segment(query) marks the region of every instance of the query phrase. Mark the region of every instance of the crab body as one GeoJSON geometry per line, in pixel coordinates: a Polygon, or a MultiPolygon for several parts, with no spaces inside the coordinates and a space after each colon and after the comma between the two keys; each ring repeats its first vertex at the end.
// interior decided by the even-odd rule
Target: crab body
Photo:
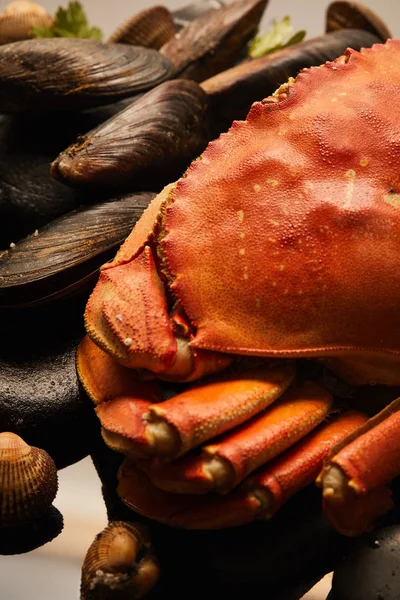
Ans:
{"type": "Polygon", "coordinates": [[[350,50],[334,62],[306,70],[280,88],[275,95],[253,105],[246,120],[233,123],[231,130],[212,143],[178,183],[167,187],[149,207],[111,264],[106,264],[85,313],[88,334],[99,347],[96,351],[87,340],[82,346],[77,362],[82,382],[96,403],[108,443],[123,439],[123,450],[132,461],[121,470],[120,492],[124,500],[142,512],[153,503],[150,516],[184,526],[219,526],[236,524],[274,512],[266,498],[273,488],[259,486],[260,479],[289,480],[274,497],[295,494],[297,481],[304,485],[313,480],[330,452],[324,475],[324,495],[330,519],[352,534],[368,526],[371,520],[390,506],[390,494],[385,484],[400,471],[400,452],[395,422],[389,424],[397,405],[365,424],[365,416],[351,414],[339,434],[326,432],[326,423],[310,433],[331,411],[332,397],[319,385],[301,382],[286,393],[294,378],[290,361],[299,357],[323,360],[351,384],[400,385],[399,254],[400,178],[400,110],[395,100],[400,90],[400,40],[357,52],[350,50]],[[162,403],[139,400],[137,390],[131,390],[126,367],[165,379],[188,382],[220,371],[244,355],[256,361],[253,374],[240,375],[240,369],[223,376],[223,391],[217,382],[194,384],[182,395],[162,403]],[[383,473],[364,484],[363,471],[371,472],[383,454],[389,461],[383,473]],[[231,499],[232,511],[219,499],[192,498],[191,494],[206,494],[211,489],[231,499]],[[246,477],[254,471],[258,483],[249,496],[246,477]],[[309,466],[287,467],[312,454],[318,448],[309,466]],[[350,509],[359,516],[357,524],[345,522],[350,509]],[[93,373],[97,370],[105,375],[101,391],[93,373]],[[234,389],[243,378],[248,397],[234,389]],[[149,484],[136,465],[147,472],[154,484],[149,484]],[[214,444],[195,450],[211,439],[214,444]],[[159,506],[173,505],[169,513],[159,506]],[[168,472],[174,482],[164,483],[168,472]],[[249,459],[253,439],[256,449],[249,459]]]}

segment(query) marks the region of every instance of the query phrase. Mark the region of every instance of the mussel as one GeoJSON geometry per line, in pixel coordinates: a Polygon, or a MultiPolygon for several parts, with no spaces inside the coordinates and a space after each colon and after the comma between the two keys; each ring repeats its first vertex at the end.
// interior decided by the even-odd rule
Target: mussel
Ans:
{"type": "Polygon", "coordinates": [[[104,43],[88,39],[66,38],[47,38],[17,42],[0,47],[0,112],[11,113],[83,108],[106,104],[152,88],[171,76],[173,67],[167,57],[152,49],[122,44],[104,43]]]}
{"type": "Polygon", "coordinates": [[[204,149],[211,138],[208,125],[207,97],[199,85],[192,81],[182,79],[165,82],[146,94],[106,122],[84,136],[80,136],[77,142],[59,155],[52,165],[52,174],[62,182],[77,186],[81,185],[110,186],[121,188],[137,189],[148,181],[153,185],[160,186],[160,182],[166,183],[179,177],[192,159],[197,157],[204,149]]]}
{"type": "Polygon", "coordinates": [[[84,206],[61,217],[21,241],[0,255],[0,306],[26,306],[41,303],[63,297],[70,296],[92,284],[100,266],[113,255],[115,249],[127,236],[144,209],[155,194],[151,193],[139,193],[134,195],[92,206],[84,206]]]}
{"type": "Polygon", "coordinates": [[[228,5],[202,14],[185,27],[160,49],[160,52],[171,60],[174,66],[174,76],[192,79],[199,82],[210,77],[219,72],[232,66],[239,57],[245,45],[255,33],[262,16],[268,0],[238,0],[228,5]]]}
{"type": "Polygon", "coordinates": [[[326,31],[329,32],[345,28],[358,29],[368,31],[379,37],[381,41],[385,41],[392,36],[385,22],[370,8],[358,2],[337,1],[331,3],[327,9],[326,18],[326,31]]]}
{"type": "Polygon", "coordinates": [[[171,13],[165,6],[153,6],[138,13],[121,25],[117,29],[109,38],[109,42],[129,44],[142,46],[158,50],[176,34],[176,28],[171,13]]]}
{"type": "Polygon", "coordinates": [[[218,125],[216,134],[228,128],[233,120],[245,119],[252,103],[270,95],[284,82],[290,77],[295,77],[301,69],[322,64],[339,56],[349,47],[358,50],[362,47],[368,47],[375,43],[379,42],[379,38],[370,32],[351,29],[345,29],[314,38],[254,60],[248,60],[201,83],[202,89],[208,93],[214,123],[218,125]]]}
{"type": "Polygon", "coordinates": [[[31,38],[33,37],[33,29],[35,26],[40,27],[50,27],[53,23],[53,19],[43,7],[36,3],[26,0],[16,0],[6,6],[0,15],[0,45],[31,38]]]}
{"type": "Polygon", "coordinates": [[[38,518],[44,514],[51,505],[56,495],[58,487],[57,470],[54,461],[43,449],[29,446],[16,434],[9,432],[0,433],[0,527],[10,527],[20,525],[38,518]]]}
{"type": "Polygon", "coordinates": [[[150,539],[147,530],[142,526],[130,522],[114,521],[109,524],[96,538],[88,550],[82,568],[81,591],[81,600],[102,600],[106,598],[117,598],[121,600],[132,600],[144,596],[157,582],[159,575],[159,569],[157,560],[149,544],[150,539]]]}

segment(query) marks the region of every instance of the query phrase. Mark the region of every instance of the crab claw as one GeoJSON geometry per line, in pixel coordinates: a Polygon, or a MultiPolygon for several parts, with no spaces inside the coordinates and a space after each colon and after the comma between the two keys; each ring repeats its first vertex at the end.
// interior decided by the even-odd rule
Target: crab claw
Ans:
{"type": "MultiPolygon", "coordinates": [[[[150,405],[142,416],[136,432],[131,428],[125,437],[129,438],[130,454],[142,457],[145,451],[148,457],[154,456],[169,460],[174,459],[214,437],[243,423],[264,409],[282,395],[295,378],[293,364],[276,368],[266,368],[265,366],[240,372],[240,376],[233,374],[192,387],[165,402],[150,405]]],[[[136,403],[136,399],[132,397],[131,402],[136,403]]],[[[103,426],[107,428],[107,424],[102,422],[103,426]]]]}
{"type": "Polygon", "coordinates": [[[317,480],[318,485],[323,488],[324,508],[325,512],[337,529],[348,535],[356,535],[370,528],[375,520],[392,507],[391,493],[387,485],[400,471],[400,446],[398,434],[400,426],[400,399],[397,399],[334,448],[328,461],[317,480]]]}
{"type": "MultiPolygon", "coordinates": [[[[308,382],[299,388],[292,388],[277,402],[237,428],[202,448],[201,452],[190,454],[168,464],[140,463],[153,483],[158,487],[170,492],[196,494],[211,491],[226,493],[234,488],[253,471],[283,452],[312,430],[327,416],[332,404],[332,395],[314,382],[308,382]]],[[[157,409],[163,409],[162,404],[157,409]]]]}
{"type": "Polygon", "coordinates": [[[262,468],[240,486],[224,496],[212,495],[195,496],[188,494],[175,494],[161,490],[153,485],[145,473],[140,471],[134,463],[125,460],[118,473],[119,482],[118,492],[124,503],[144,516],[178,527],[190,529],[215,529],[246,524],[257,518],[270,518],[288,499],[307,485],[311,483],[321,468],[323,461],[334,444],[341,440],[366,420],[366,416],[360,413],[350,412],[329,423],[325,423],[284,454],[262,468]]]}

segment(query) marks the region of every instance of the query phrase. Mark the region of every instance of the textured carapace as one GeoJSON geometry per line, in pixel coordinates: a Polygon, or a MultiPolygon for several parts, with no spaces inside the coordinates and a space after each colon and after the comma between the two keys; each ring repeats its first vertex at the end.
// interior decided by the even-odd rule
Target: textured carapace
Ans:
{"type": "Polygon", "coordinates": [[[344,56],[319,68],[306,69],[269,98],[253,105],[246,121],[234,123],[229,132],[210,144],[199,160],[194,162],[177,186],[166,214],[161,248],[172,282],[170,287],[196,330],[191,346],[233,353],[271,355],[333,355],[361,351],[399,355],[400,325],[397,306],[400,295],[399,259],[400,237],[398,232],[400,201],[398,167],[400,156],[400,109],[395,100],[400,90],[400,41],[389,41],[358,52],[347,50],[344,56]]]}

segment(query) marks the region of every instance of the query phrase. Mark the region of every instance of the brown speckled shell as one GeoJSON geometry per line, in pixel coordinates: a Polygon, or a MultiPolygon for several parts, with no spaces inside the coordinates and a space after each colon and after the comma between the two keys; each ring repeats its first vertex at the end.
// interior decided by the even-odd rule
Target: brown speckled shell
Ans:
{"type": "Polygon", "coordinates": [[[32,2],[18,0],[6,6],[4,10],[0,15],[0,44],[5,44],[21,40],[29,39],[33,37],[33,26],[44,27],[50,27],[53,23],[53,19],[44,8],[37,4],[32,2]]]}
{"type": "Polygon", "coordinates": [[[57,471],[54,461],[44,450],[30,446],[14,433],[6,432],[0,434],[0,527],[16,526],[30,522],[43,515],[51,505],[55,497],[58,488],[57,477],[57,471]]]}
{"type": "Polygon", "coordinates": [[[155,6],[140,12],[121,25],[110,37],[109,42],[122,43],[143,46],[158,50],[160,48],[177,33],[170,11],[165,6],[155,6]]]}
{"type": "Polygon", "coordinates": [[[159,571],[157,562],[149,547],[149,538],[145,528],[137,524],[120,521],[114,521],[107,526],[96,538],[88,550],[82,567],[81,590],[81,600],[104,600],[115,595],[119,600],[139,598],[146,594],[155,584],[158,579],[159,571]]]}

